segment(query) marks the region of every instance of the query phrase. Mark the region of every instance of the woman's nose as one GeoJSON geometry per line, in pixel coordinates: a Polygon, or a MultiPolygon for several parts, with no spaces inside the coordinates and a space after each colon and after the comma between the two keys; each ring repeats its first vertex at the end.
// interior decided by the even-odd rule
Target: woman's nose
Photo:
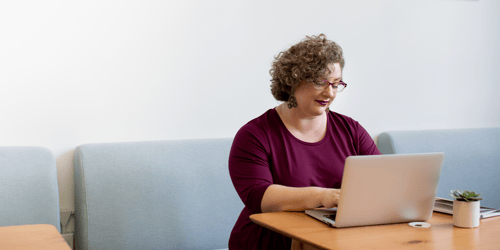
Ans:
{"type": "Polygon", "coordinates": [[[335,90],[335,89],[330,83],[324,91],[325,95],[329,97],[334,97],[336,93],[335,90]]]}

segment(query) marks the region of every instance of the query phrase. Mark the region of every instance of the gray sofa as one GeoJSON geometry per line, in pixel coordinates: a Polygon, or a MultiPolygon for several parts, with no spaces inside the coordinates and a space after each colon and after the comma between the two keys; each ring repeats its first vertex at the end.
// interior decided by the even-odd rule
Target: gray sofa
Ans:
{"type": "Polygon", "coordinates": [[[479,129],[426,130],[416,131],[396,131],[386,132],[379,135],[377,141],[377,145],[380,151],[384,154],[399,154],[414,153],[437,152],[444,152],[445,156],[437,193],[437,196],[451,199],[448,195],[452,189],[471,190],[482,193],[484,198],[481,202],[481,206],[492,207],[500,210],[500,128],[483,128],[479,129]]]}
{"type": "Polygon", "coordinates": [[[8,226],[34,224],[49,224],[54,225],[60,231],[60,221],[59,202],[56,161],[53,154],[49,149],[40,147],[0,147],[0,226],[8,226]]]}
{"type": "MultiPolygon", "coordinates": [[[[227,162],[232,139],[207,139],[203,140],[190,140],[88,144],[79,146],[75,151],[74,163],[75,169],[75,237],[77,250],[118,249],[215,249],[226,248],[230,232],[243,206],[232,185],[228,172],[227,162]]],[[[445,152],[445,159],[437,195],[446,198],[450,189],[471,189],[485,193],[482,205],[500,208],[500,186],[497,181],[500,177],[500,128],[486,129],[408,131],[385,132],[378,136],[377,144],[383,154],[395,154],[427,152],[445,152]]]]}
{"type": "Polygon", "coordinates": [[[74,157],[75,209],[75,230],[76,250],[116,249],[226,249],[230,233],[243,207],[242,203],[233,186],[228,173],[228,158],[232,139],[205,139],[195,140],[138,142],[91,144],[80,145],[75,151],[74,157]]]}

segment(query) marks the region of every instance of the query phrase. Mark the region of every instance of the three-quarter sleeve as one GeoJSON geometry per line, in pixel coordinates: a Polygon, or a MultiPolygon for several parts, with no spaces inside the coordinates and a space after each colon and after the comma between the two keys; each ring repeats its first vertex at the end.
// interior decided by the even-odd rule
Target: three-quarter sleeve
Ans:
{"type": "Polygon", "coordinates": [[[358,155],[381,155],[381,154],[376,145],[374,141],[368,133],[361,124],[356,121],[355,120],[354,126],[356,130],[357,138],[357,147],[358,155]]]}
{"type": "Polygon", "coordinates": [[[234,186],[238,194],[245,205],[249,209],[251,213],[260,213],[262,198],[266,190],[273,182],[273,178],[270,170],[269,147],[265,134],[259,127],[253,124],[247,124],[240,129],[234,138],[229,157],[229,172],[234,186]]]}

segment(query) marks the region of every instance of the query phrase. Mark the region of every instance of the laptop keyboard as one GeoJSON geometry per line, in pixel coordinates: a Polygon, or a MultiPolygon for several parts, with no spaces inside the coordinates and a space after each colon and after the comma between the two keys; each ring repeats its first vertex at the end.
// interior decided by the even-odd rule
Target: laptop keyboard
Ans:
{"type": "Polygon", "coordinates": [[[337,215],[336,210],[334,213],[326,215],[322,215],[325,217],[331,220],[335,221],[336,219],[336,213],[337,215]]]}

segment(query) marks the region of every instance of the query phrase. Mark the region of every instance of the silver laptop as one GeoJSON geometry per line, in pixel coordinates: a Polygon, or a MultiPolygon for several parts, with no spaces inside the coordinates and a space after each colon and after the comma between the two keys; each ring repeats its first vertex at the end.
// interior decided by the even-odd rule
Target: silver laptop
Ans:
{"type": "Polygon", "coordinates": [[[342,182],[338,207],[329,209],[321,208],[304,211],[309,215],[329,225],[337,228],[398,223],[420,221],[426,221],[431,218],[444,156],[444,153],[426,153],[424,154],[389,155],[361,156],[351,156],[346,159],[342,182]]]}

